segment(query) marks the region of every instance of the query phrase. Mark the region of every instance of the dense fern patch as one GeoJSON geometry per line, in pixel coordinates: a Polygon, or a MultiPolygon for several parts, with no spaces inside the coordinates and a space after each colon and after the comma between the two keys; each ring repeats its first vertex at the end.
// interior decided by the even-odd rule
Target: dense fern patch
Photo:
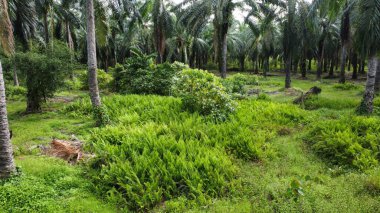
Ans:
{"type": "Polygon", "coordinates": [[[378,161],[380,160],[380,121],[376,118],[359,117],[355,116],[350,116],[337,120],[329,120],[315,123],[306,138],[306,139],[311,145],[314,151],[334,164],[350,166],[361,169],[368,169],[374,166],[378,165],[378,161]]]}
{"type": "MultiPolygon", "coordinates": [[[[241,101],[237,113],[232,115],[227,122],[217,122],[210,116],[202,116],[196,113],[182,111],[181,100],[176,98],[155,96],[139,96],[135,95],[121,96],[104,97],[103,102],[112,120],[112,125],[102,129],[94,130],[89,139],[89,149],[98,156],[92,161],[90,171],[93,180],[97,183],[100,192],[107,192],[109,199],[115,200],[130,209],[141,210],[150,208],[163,201],[181,197],[203,203],[213,197],[225,196],[232,190],[231,186],[236,182],[236,169],[233,163],[233,158],[254,161],[264,161],[276,155],[275,151],[271,146],[270,142],[282,128],[300,128],[307,123],[306,112],[292,105],[252,100],[241,101]]],[[[81,100],[63,110],[76,116],[91,116],[91,106],[88,100],[81,100]]]]}

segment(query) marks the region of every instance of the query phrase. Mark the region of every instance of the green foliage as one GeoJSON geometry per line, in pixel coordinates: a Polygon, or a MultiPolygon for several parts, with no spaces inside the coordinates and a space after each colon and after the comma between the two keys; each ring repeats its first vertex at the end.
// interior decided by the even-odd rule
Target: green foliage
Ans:
{"type": "Polygon", "coordinates": [[[113,69],[114,81],[114,86],[116,91],[121,93],[136,94],[146,94],[169,95],[172,84],[172,79],[176,73],[187,67],[186,65],[176,62],[172,64],[168,63],[161,64],[157,65],[154,62],[154,56],[150,55],[146,55],[139,53],[135,53],[135,56],[128,58],[124,67],[122,65],[118,65],[113,69]]]}
{"type": "Polygon", "coordinates": [[[243,94],[245,93],[244,88],[247,85],[257,85],[259,84],[259,80],[257,76],[247,75],[242,74],[238,73],[231,76],[226,79],[223,79],[222,84],[226,87],[228,92],[231,93],[236,93],[243,94]]]}
{"type": "Polygon", "coordinates": [[[229,182],[233,179],[235,170],[230,160],[221,149],[204,146],[198,141],[185,141],[181,139],[177,140],[174,136],[167,134],[168,128],[164,125],[159,125],[151,123],[142,126],[118,127],[111,127],[94,131],[91,140],[92,150],[97,156],[90,166],[97,172],[93,176],[95,182],[99,183],[98,187],[109,194],[116,193],[121,195],[123,200],[119,202],[127,205],[130,210],[147,210],[162,201],[186,195],[188,199],[195,199],[202,204],[210,197],[216,197],[226,195],[230,186],[229,182]]]}
{"type": "Polygon", "coordinates": [[[27,110],[32,111],[39,111],[41,106],[41,102],[52,96],[63,84],[65,68],[64,62],[59,60],[59,58],[52,57],[42,54],[28,52],[30,53],[17,53],[15,57],[18,69],[20,69],[26,76],[27,97],[30,108],[27,110]]]}
{"type": "Polygon", "coordinates": [[[345,83],[343,84],[335,84],[334,83],[333,88],[341,90],[356,90],[360,88],[359,86],[353,83],[345,83]]]}
{"type": "Polygon", "coordinates": [[[23,87],[19,86],[18,87],[16,86],[7,85],[6,88],[5,93],[6,91],[6,96],[9,100],[10,99],[16,98],[22,96],[20,97],[25,97],[27,93],[27,89],[23,87]]]}
{"type": "MultiPolygon", "coordinates": [[[[97,74],[98,86],[100,90],[106,90],[111,87],[110,86],[113,79],[111,74],[107,73],[103,70],[99,69],[97,69],[97,74]]],[[[79,73],[78,77],[80,81],[82,86],[81,89],[83,90],[87,90],[89,89],[88,80],[88,74],[87,70],[83,70],[79,71],[76,71],[76,73],[79,73]]]]}
{"type": "Polygon", "coordinates": [[[216,120],[226,120],[229,114],[233,113],[235,111],[236,103],[232,100],[230,96],[227,92],[225,88],[221,83],[218,77],[217,77],[212,74],[202,70],[185,69],[175,77],[173,87],[173,94],[178,97],[182,99],[184,108],[192,112],[198,112],[203,115],[209,115],[213,116],[216,120]]]}
{"type": "Polygon", "coordinates": [[[310,144],[315,152],[321,156],[327,159],[334,164],[349,166],[364,170],[372,167],[378,165],[378,161],[380,160],[380,142],[379,138],[380,128],[380,121],[374,118],[358,117],[346,117],[339,120],[330,120],[316,123],[305,138],[310,144]]]}
{"type": "MultiPolygon", "coordinates": [[[[109,200],[121,206],[125,205],[132,210],[146,210],[165,200],[174,200],[171,207],[182,209],[176,199],[194,200],[198,203],[204,203],[213,197],[224,196],[229,194],[235,182],[235,169],[227,153],[244,160],[264,161],[277,155],[272,148],[270,142],[276,135],[276,131],[286,126],[291,129],[301,123],[305,123],[305,112],[292,105],[278,104],[269,102],[243,101],[236,114],[232,115],[228,122],[216,123],[204,117],[181,110],[181,99],[170,97],[129,95],[127,96],[111,96],[103,98],[103,104],[108,110],[113,126],[94,130],[89,140],[89,148],[97,156],[91,164],[90,173],[101,194],[107,193],[109,200]]],[[[91,116],[91,103],[87,100],[77,101],[63,111],[76,116],[91,116]]]]}

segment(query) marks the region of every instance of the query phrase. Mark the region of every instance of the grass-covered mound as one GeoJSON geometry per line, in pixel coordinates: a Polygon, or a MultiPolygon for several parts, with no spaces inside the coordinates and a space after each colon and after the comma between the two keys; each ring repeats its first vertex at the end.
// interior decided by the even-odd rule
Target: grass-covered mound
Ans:
{"type": "MultiPolygon", "coordinates": [[[[241,102],[236,114],[231,115],[227,122],[215,122],[212,116],[202,116],[196,113],[190,113],[183,110],[181,99],[169,97],[128,95],[130,96],[109,96],[102,100],[110,116],[112,125],[105,128],[94,130],[89,138],[90,150],[98,156],[91,163],[91,175],[101,193],[108,193],[109,198],[133,210],[142,210],[150,208],[164,201],[180,197],[185,197],[190,200],[195,200],[202,203],[210,198],[228,195],[233,188],[236,179],[237,171],[233,163],[235,158],[258,161],[264,161],[276,154],[270,143],[271,139],[282,132],[287,132],[296,127],[300,128],[307,121],[305,111],[301,110],[295,106],[262,101],[248,100],[241,102]]],[[[66,108],[65,111],[77,116],[91,116],[91,106],[88,100],[82,100],[66,108]]]]}
{"type": "Polygon", "coordinates": [[[352,166],[361,169],[367,169],[377,165],[380,158],[380,122],[378,118],[373,118],[353,116],[348,116],[337,120],[330,120],[318,122],[313,125],[311,130],[306,137],[306,139],[311,145],[314,151],[334,164],[352,166]]]}

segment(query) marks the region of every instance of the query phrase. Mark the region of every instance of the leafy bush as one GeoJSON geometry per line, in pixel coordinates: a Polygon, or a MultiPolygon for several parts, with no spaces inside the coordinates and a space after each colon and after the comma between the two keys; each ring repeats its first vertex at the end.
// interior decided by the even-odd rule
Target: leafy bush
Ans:
{"type": "Polygon", "coordinates": [[[191,141],[177,140],[166,132],[169,131],[166,126],[149,123],[143,126],[117,127],[111,127],[94,131],[91,140],[92,150],[97,156],[90,166],[95,169],[96,174],[92,176],[95,182],[99,183],[101,190],[110,194],[118,194],[121,199],[121,204],[125,204],[132,210],[146,210],[165,200],[169,200],[183,195],[190,199],[196,199],[202,203],[210,197],[224,196],[229,190],[230,182],[234,177],[235,168],[230,160],[221,149],[204,146],[198,141],[191,141]]]}
{"type": "Polygon", "coordinates": [[[353,83],[345,83],[343,84],[335,84],[332,86],[336,89],[341,90],[355,90],[361,87],[358,87],[360,86],[353,83]]]}
{"type": "Polygon", "coordinates": [[[259,83],[258,77],[257,76],[247,75],[241,74],[240,73],[233,75],[223,80],[223,84],[227,89],[229,93],[237,93],[244,94],[244,87],[247,85],[258,85],[259,83]]]}
{"type": "Polygon", "coordinates": [[[184,108],[192,112],[198,112],[203,115],[210,115],[218,120],[226,120],[229,114],[235,111],[236,104],[231,98],[226,91],[225,87],[220,82],[219,78],[208,72],[200,70],[189,69],[185,69],[175,77],[173,87],[173,94],[178,97],[182,99],[184,108]]]}
{"type": "Polygon", "coordinates": [[[349,166],[364,170],[372,167],[378,165],[378,161],[380,160],[380,142],[379,138],[380,134],[380,121],[374,118],[356,117],[347,117],[339,120],[331,120],[320,122],[314,125],[306,137],[305,140],[309,142],[315,152],[321,156],[327,159],[333,164],[349,166]]]}
{"type": "Polygon", "coordinates": [[[114,81],[114,86],[116,91],[121,93],[138,94],[146,94],[169,95],[172,84],[172,79],[175,74],[188,66],[177,62],[172,64],[167,63],[155,65],[154,60],[154,56],[150,55],[145,55],[141,53],[136,52],[135,56],[127,59],[125,67],[118,65],[113,69],[114,81]]]}
{"type": "MultiPolygon", "coordinates": [[[[98,69],[97,70],[97,74],[98,86],[100,90],[105,90],[111,87],[110,86],[110,85],[113,79],[112,75],[108,73],[107,74],[104,70],[98,69]]],[[[82,90],[87,90],[89,89],[88,80],[88,74],[87,70],[80,70],[82,71],[77,71],[75,72],[79,73],[78,77],[80,81],[82,86],[81,87],[82,90]]]]}
{"type": "Polygon", "coordinates": [[[18,87],[16,86],[7,85],[6,88],[5,93],[6,91],[6,97],[8,98],[12,98],[21,96],[25,97],[27,93],[27,89],[23,87],[19,86],[18,87]]]}
{"type": "Polygon", "coordinates": [[[27,98],[27,112],[36,112],[41,110],[41,103],[48,98],[53,96],[54,92],[63,85],[64,73],[66,69],[63,61],[61,61],[57,58],[49,56],[43,54],[28,52],[30,53],[20,53],[16,54],[16,63],[19,65],[17,66],[26,76],[27,98]]]}

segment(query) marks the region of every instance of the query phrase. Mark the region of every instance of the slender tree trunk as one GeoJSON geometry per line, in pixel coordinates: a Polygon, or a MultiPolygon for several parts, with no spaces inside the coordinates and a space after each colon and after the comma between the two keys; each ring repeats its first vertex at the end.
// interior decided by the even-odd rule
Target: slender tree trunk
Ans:
{"type": "Polygon", "coordinates": [[[73,52],[74,50],[74,43],[72,38],[70,26],[68,22],[69,21],[66,21],[66,25],[67,37],[67,43],[70,50],[71,51],[73,52]]]}
{"type": "Polygon", "coordinates": [[[89,89],[91,101],[94,108],[97,108],[101,106],[101,101],[99,93],[97,77],[97,73],[96,69],[97,69],[96,46],[95,30],[95,26],[94,7],[93,0],[87,0],[87,43],[88,65],[88,69],[89,89]]]}
{"type": "Polygon", "coordinates": [[[352,59],[351,62],[352,60],[353,70],[352,79],[358,79],[358,60],[357,53],[355,53],[352,55],[352,59]]]}
{"type": "Polygon", "coordinates": [[[375,54],[369,58],[368,67],[367,79],[365,92],[359,110],[359,112],[367,114],[371,114],[373,111],[373,103],[375,92],[374,93],[375,86],[376,74],[378,63],[378,59],[375,54]]]}
{"type": "Polygon", "coordinates": [[[307,71],[306,66],[306,59],[302,59],[301,64],[301,70],[302,78],[306,78],[307,71]]]}
{"type": "Polygon", "coordinates": [[[341,57],[340,74],[340,78],[339,82],[341,83],[345,83],[346,81],[345,71],[345,67],[347,60],[347,56],[348,44],[350,37],[350,11],[348,8],[348,1],[345,2],[345,8],[344,6],[345,11],[343,14],[341,23],[341,27],[340,34],[342,46],[341,57]]]}
{"type": "Polygon", "coordinates": [[[291,88],[291,58],[289,57],[286,61],[286,71],[285,84],[285,88],[291,88]]]}
{"type": "Polygon", "coordinates": [[[49,29],[48,31],[49,27],[48,18],[48,13],[45,13],[43,18],[44,26],[44,32],[46,45],[50,44],[49,43],[49,29]]]}
{"type": "Polygon", "coordinates": [[[344,44],[343,44],[342,48],[341,59],[340,74],[340,78],[339,83],[344,83],[346,82],[345,71],[345,67],[347,55],[347,43],[346,43],[344,44]]]}
{"type": "Polygon", "coordinates": [[[376,74],[375,83],[375,92],[378,93],[380,92],[380,59],[378,59],[377,64],[376,74]]]}
{"type": "Polygon", "coordinates": [[[5,90],[2,67],[1,62],[0,63],[0,179],[3,178],[7,178],[11,176],[15,171],[15,166],[13,156],[13,151],[10,139],[10,133],[8,123],[6,103],[5,90]]]}

